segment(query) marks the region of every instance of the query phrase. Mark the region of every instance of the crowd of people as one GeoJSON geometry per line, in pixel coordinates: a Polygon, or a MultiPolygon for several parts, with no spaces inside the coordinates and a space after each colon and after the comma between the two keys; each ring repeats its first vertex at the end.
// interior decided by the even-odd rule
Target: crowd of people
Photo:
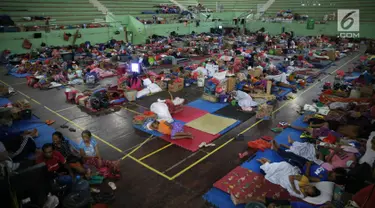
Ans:
{"type": "Polygon", "coordinates": [[[91,132],[87,130],[83,131],[81,141],[77,148],[73,145],[65,138],[61,132],[56,131],[51,136],[51,142],[43,145],[41,149],[37,149],[34,139],[38,139],[38,133],[37,129],[20,133],[9,134],[4,137],[0,143],[1,151],[1,161],[7,160],[8,165],[10,167],[15,171],[17,170],[22,162],[29,159],[30,155],[35,154],[36,156],[36,163],[45,163],[51,176],[50,181],[57,179],[62,175],[70,175],[72,180],[75,180],[77,174],[88,180],[91,178],[94,169],[98,171],[106,169],[105,171],[110,172],[105,176],[113,178],[120,178],[119,161],[110,161],[102,159],[96,140],[92,137],[91,132]]]}
{"type": "MultiPolygon", "coordinates": [[[[68,100],[80,105],[83,98],[89,101],[90,105],[85,107],[93,107],[95,103],[90,101],[94,97],[99,98],[99,104],[103,105],[103,99],[122,98],[130,91],[135,92],[137,98],[156,92],[152,86],[158,86],[158,91],[165,90],[166,79],[168,87],[180,86],[181,83],[197,84],[200,79],[204,80],[204,93],[217,98],[225,96],[224,102],[233,102],[243,112],[256,111],[262,103],[253,97],[273,92],[277,94],[280,88],[287,88],[294,92],[304,87],[311,77],[315,79],[322,72],[313,68],[325,61],[333,61],[345,56],[347,52],[358,51],[358,44],[345,40],[339,40],[322,35],[318,37],[295,37],[294,32],[285,32],[279,35],[271,36],[263,28],[255,33],[244,35],[236,31],[224,36],[220,34],[194,34],[184,36],[172,35],[168,37],[150,37],[149,44],[136,46],[124,42],[111,40],[107,43],[94,46],[88,43],[75,47],[59,49],[45,48],[37,53],[24,56],[10,56],[10,61],[14,61],[19,65],[9,68],[9,73],[24,74],[29,73],[28,81],[30,86],[40,88],[49,88],[56,83],[63,85],[94,84],[109,73],[117,76],[117,97],[109,89],[94,92],[88,96],[76,90],[68,100]],[[133,74],[129,68],[129,62],[140,64],[141,68],[148,69],[163,64],[167,57],[190,59],[198,56],[208,57],[191,63],[158,73],[147,70],[133,74]],[[228,77],[234,78],[234,84],[230,86],[219,76],[212,76],[220,72],[225,72],[224,80],[228,77]],[[66,51],[74,55],[74,61],[66,61],[63,57],[66,51]],[[112,63],[117,61],[125,55],[127,63],[121,66],[112,63]],[[209,66],[217,66],[218,70],[213,72],[209,66]],[[35,62],[30,61],[35,59],[46,58],[35,62]],[[322,50],[329,47],[333,50],[322,50]],[[106,70],[105,63],[109,65],[106,70]]],[[[287,189],[291,195],[299,198],[320,196],[320,192],[311,182],[331,181],[346,187],[346,192],[355,193],[365,187],[368,181],[372,181],[375,156],[373,134],[375,127],[371,121],[374,117],[375,109],[373,100],[364,104],[360,100],[341,101],[319,100],[328,106],[329,114],[323,116],[313,115],[305,115],[304,120],[310,127],[304,128],[292,125],[285,126],[305,132],[302,143],[289,138],[289,146],[281,145],[274,141],[269,145],[284,158],[287,162],[273,163],[265,158],[259,160],[266,179],[287,189]],[[366,142],[356,138],[366,138],[366,142]]],[[[13,169],[17,169],[20,162],[28,157],[30,153],[37,153],[36,163],[45,162],[52,179],[59,178],[62,174],[69,175],[73,182],[77,175],[90,180],[94,172],[100,172],[108,177],[119,178],[119,166],[117,161],[109,161],[102,158],[96,141],[89,131],[83,131],[77,148],[68,142],[60,132],[56,132],[51,135],[51,141],[38,150],[34,141],[38,136],[38,130],[33,130],[11,135],[3,135],[7,138],[0,144],[1,156],[3,160],[11,158],[13,162],[7,164],[13,169]]],[[[183,98],[177,98],[173,100],[158,101],[150,105],[150,109],[159,119],[147,121],[146,128],[168,135],[173,139],[195,139],[189,132],[184,132],[182,124],[174,123],[171,114],[172,108],[184,102],[183,98]]],[[[350,88],[341,86],[351,85],[361,89],[372,85],[375,66],[373,57],[367,54],[353,70],[363,74],[348,83],[327,87],[323,93],[327,96],[338,95],[337,91],[350,94],[350,88]]],[[[190,86],[183,84],[181,89],[190,86]]],[[[373,91],[367,93],[373,95],[373,91]]]]}

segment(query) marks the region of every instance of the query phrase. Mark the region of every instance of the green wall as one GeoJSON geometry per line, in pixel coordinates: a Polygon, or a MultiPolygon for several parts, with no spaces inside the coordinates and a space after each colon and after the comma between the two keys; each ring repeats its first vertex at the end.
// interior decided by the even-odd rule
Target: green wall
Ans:
{"type": "MultiPolygon", "coordinates": [[[[50,46],[62,46],[71,45],[73,41],[73,37],[76,31],[75,29],[71,30],[51,31],[49,34],[43,31],[33,32],[4,33],[0,33],[0,50],[8,49],[12,51],[12,53],[26,53],[30,51],[21,47],[24,39],[28,39],[32,44],[32,48],[39,48],[43,42],[50,46]],[[68,41],[63,40],[64,33],[71,33],[72,35],[68,41]],[[42,38],[36,39],[33,37],[34,33],[38,33],[38,32],[42,33],[42,38]]],[[[115,35],[115,31],[119,28],[91,28],[89,29],[80,29],[81,38],[77,38],[76,44],[84,43],[86,41],[90,41],[92,44],[105,42],[111,39],[121,40],[125,40],[125,36],[122,30],[119,35],[115,35]]]]}
{"type": "MultiPolygon", "coordinates": [[[[212,22],[201,22],[198,28],[195,23],[186,25],[182,24],[145,25],[136,20],[133,16],[125,15],[120,15],[116,16],[116,22],[111,23],[112,27],[104,28],[79,29],[82,37],[77,39],[76,44],[79,44],[89,40],[93,44],[98,43],[102,43],[112,39],[121,40],[125,40],[125,35],[121,27],[126,26],[128,31],[132,33],[132,40],[134,44],[138,44],[145,43],[146,38],[154,34],[166,36],[170,34],[170,32],[175,31],[179,34],[189,34],[194,30],[196,33],[209,32],[211,28],[221,25],[226,26],[232,26],[232,19],[241,15],[241,13],[235,12],[225,12],[223,13],[213,13],[211,14],[213,18],[220,18],[224,21],[220,23],[212,22]],[[115,35],[115,31],[120,31],[120,35],[115,35]]],[[[34,32],[4,33],[0,33],[0,50],[9,49],[14,53],[25,53],[30,51],[22,48],[22,43],[25,38],[31,41],[33,48],[39,48],[42,42],[43,42],[50,46],[58,46],[71,45],[73,40],[72,36],[69,41],[64,41],[63,38],[64,32],[67,33],[75,34],[76,30],[70,30],[52,31],[48,34],[41,30],[42,38],[38,39],[33,38],[34,32]]],[[[246,28],[253,32],[263,27],[271,34],[279,34],[284,26],[286,31],[294,31],[296,35],[301,36],[313,35],[313,36],[322,34],[335,36],[338,35],[337,30],[336,22],[332,22],[325,24],[315,24],[314,30],[306,30],[306,23],[267,23],[259,21],[251,21],[246,23],[246,28]]],[[[374,23],[361,23],[360,28],[360,33],[361,37],[375,39],[375,33],[372,31],[375,25],[375,21],[374,23]]]]}
{"type": "MultiPolygon", "coordinates": [[[[337,26],[336,22],[330,22],[326,24],[315,24],[314,30],[310,30],[306,29],[306,23],[300,24],[302,23],[266,23],[259,21],[254,21],[246,23],[246,28],[251,31],[255,31],[260,29],[260,28],[264,27],[266,31],[273,35],[281,33],[284,26],[285,31],[294,31],[296,36],[312,36],[324,34],[324,35],[335,36],[340,35],[337,31],[337,26]]],[[[368,38],[373,39],[375,38],[375,34],[373,31],[375,27],[375,22],[371,23],[360,23],[360,38],[368,38]]]]}
{"type": "Polygon", "coordinates": [[[128,30],[133,32],[133,39],[132,39],[134,44],[138,44],[145,43],[145,40],[150,36],[154,34],[162,36],[168,36],[171,32],[175,31],[179,34],[190,34],[194,31],[197,33],[209,32],[212,27],[217,27],[219,23],[211,22],[201,22],[198,28],[195,23],[191,23],[185,26],[183,23],[173,24],[149,25],[145,25],[141,23],[133,17],[129,16],[128,30]]]}

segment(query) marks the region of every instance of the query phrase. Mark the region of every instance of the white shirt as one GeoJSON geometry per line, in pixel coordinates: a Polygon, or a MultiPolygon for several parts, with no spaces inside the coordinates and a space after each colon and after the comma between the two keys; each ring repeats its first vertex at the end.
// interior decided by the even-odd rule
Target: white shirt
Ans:
{"type": "Polygon", "coordinates": [[[2,142],[0,142],[0,152],[5,152],[6,150],[6,149],[2,142]]]}
{"type": "Polygon", "coordinates": [[[366,147],[366,151],[364,155],[360,158],[359,163],[361,164],[366,163],[370,165],[372,167],[373,164],[375,160],[375,152],[372,148],[372,142],[373,138],[375,135],[375,131],[371,133],[368,140],[367,139],[366,147]]]}

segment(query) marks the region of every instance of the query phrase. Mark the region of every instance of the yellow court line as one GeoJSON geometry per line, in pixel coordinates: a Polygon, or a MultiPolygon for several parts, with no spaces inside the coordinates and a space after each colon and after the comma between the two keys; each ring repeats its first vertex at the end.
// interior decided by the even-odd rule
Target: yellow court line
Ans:
{"type": "Polygon", "coordinates": [[[128,108],[122,106],[122,108],[130,112],[137,114],[142,114],[142,113],[132,110],[128,108]]]}
{"type": "MultiPolygon", "coordinates": [[[[173,176],[172,175],[171,180],[173,180],[184,173],[204,160],[216,152],[224,147],[235,139],[235,137],[233,137],[226,142],[221,145],[217,148],[207,154],[184,169],[173,176]]],[[[261,119],[253,124],[249,127],[241,132],[240,134],[242,134],[244,133],[255,126],[263,121],[263,119],[261,119]]]]}
{"type": "Polygon", "coordinates": [[[143,106],[136,103],[130,103],[140,107],[147,109],[150,109],[147,107],[143,106]]]}
{"type": "MultiPolygon", "coordinates": [[[[46,106],[43,107],[45,108],[54,114],[68,122],[73,125],[79,129],[83,131],[84,130],[86,130],[74,122],[58,113],[55,111],[46,106]]],[[[123,153],[123,151],[117,147],[113,145],[105,140],[94,134],[92,134],[93,137],[104,143],[114,149],[118,151],[119,152],[123,153]]]]}
{"type": "MultiPolygon", "coordinates": [[[[210,152],[209,153],[198,160],[184,169],[177,173],[173,176],[172,175],[171,180],[173,180],[192,168],[210,156],[219,150],[224,147],[235,139],[234,137],[232,138],[214,150],[210,152]]],[[[263,118],[241,132],[238,134],[242,134],[246,132],[263,121],[263,118]]],[[[322,82],[317,82],[315,83],[305,90],[298,95],[299,96],[303,95],[305,93],[310,90],[318,84],[322,82]]],[[[333,73],[340,69],[348,63],[352,61],[360,55],[360,53],[353,58],[340,66],[340,67],[336,69],[332,72],[330,73],[333,73]]],[[[278,111],[284,107],[288,104],[292,102],[293,101],[288,101],[285,103],[277,109],[272,112],[272,114],[273,114],[278,111]]],[[[330,76],[328,74],[327,76],[321,79],[322,80],[323,80],[330,76]]]]}
{"type": "Polygon", "coordinates": [[[157,150],[154,151],[146,155],[139,159],[137,159],[141,161],[161,151],[167,148],[168,148],[168,147],[173,145],[173,143],[170,143],[162,147],[157,150]]]}
{"type": "Polygon", "coordinates": [[[29,99],[31,99],[31,97],[27,95],[20,91],[16,91],[19,93],[29,99]]]}
{"type": "MultiPolygon", "coordinates": [[[[55,111],[46,106],[43,106],[44,108],[61,118],[73,125],[77,128],[83,131],[83,130],[86,130],[74,122],[58,113],[55,111]]],[[[123,153],[124,152],[120,149],[116,147],[110,143],[106,141],[98,136],[94,134],[92,134],[92,136],[105,144],[118,151],[119,152],[123,153]]],[[[17,91],[17,92],[26,97],[30,99],[39,104],[40,104],[39,102],[33,99],[29,96],[25,94],[20,91],[17,91]]],[[[10,86],[10,85],[1,80],[0,81],[2,83],[8,86],[10,86]]]]}
{"type": "Polygon", "coordinates": [[[32,98],[31,99],[32,101],[40,105],[41,105],[41,103],[32,98]]]}
{"type": "MultiPolygon", "coordinates": [[[[146,168],[163,177],[169,180],[173,180],[181,175],[201,162],[216,152],[224,147],[235,139],[234,137],[229,140],[217,148],[201,158],[178,173],[171,177],[168,176],[145,163],[137,159],[130,155],[128,157],[146,168]]],[[[45,108],[78,128],[82,130],[84,130],[84,129],[72,121],[63,116],[49,108],[45,106],[44,105],[45,108]]],[[[92,136],[97,139],[101,141],[114,149],[122,153],[124,152],[120,149],[111,144],[97,136],[93,134],[92,136]]],[[[263,119],[261,119],[240,133],[241,135],[263,121],[263,119]]],[[[350,62],[360,55],[359,53],[358,55],[353,58],[345,63],[340,67],[333,71],[334,72],[338,70],[348,63],[350,62]]],[[[289,103],[292,101],[288,101],[280,107],[274,111],[273,112],[273,113],[280,110],[280,109],[284,107],[289,103]]],[[[311,89],[318,84],[318,82],[313,85],[300,94],[299,95],[299,96],[311,89]]],[[[132,110],[125,107],[122,107],[125,109],[129,111],[138,114],[142,114],[140,113],[132,110]]],[[[19,91],[18,92],[28,98],[30,98],[30,97],[19,91]]],[[[5,85],[9,86],[8,84],[0,80],[5,85]]],[[[321,80],[328,78],[328,76],[327,76],[321,80]]]]}
{"type": "Polygon", "coordinates": [[[139,145],[139,146],[135,148],[130,152],[128,154],[121,158],[121,160],[123,160],[132,154],[139,149],[146,143],[151,139],[153,138],[153,135],[152,135],[149,137],[144,141],[140,144],[139,145]]]}
{"type": "Polygon", "coordinates": [[[11,86],[1,80],[0,81],[0,82],[7,86],[8,87],[9,87],[11,86]]]}
{"type": "Polygon", "coordinates": [[[78,107],[75,105],[62,109],[58,110],[56,110],[56,112],[60,112],[74,108],[78,107]]]}
{"type": "Polygon", "coordinates": [[[156,173],[165,178],[168,180],[174,180],[169,176],[168,176],[165,174],[159,171],[145,163],[137,159],[130,155],[128,157],[130,158],[141,165],[154,172],[155,173],[156,173]]]}

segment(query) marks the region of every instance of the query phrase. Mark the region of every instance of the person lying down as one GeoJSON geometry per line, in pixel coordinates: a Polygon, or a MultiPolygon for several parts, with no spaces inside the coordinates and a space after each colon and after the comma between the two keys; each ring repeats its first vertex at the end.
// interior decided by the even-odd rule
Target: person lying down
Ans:
{"type": "Polygon", "coordinates": [[[262,165],[260,167],[265,173],[265,179],[273,183],[281,186],[287,190],[291,196],[300,198],[311,197],[316,197],[321,194],[319,190],[314,186],[310,184],[309,180],[306,176],[300,175],[300,171],[298,167],[295,167],[290,164],[286,162],[279,162],[271,163],[267,158],[262,158],[258,160],[262,165]]]}
{"type": "Polygon", "coordinates": [[[160,120],[162,121],[151,121],[148,123],[146,125],[149,130],[154,130],[159,132],[165,135],[170,135],[171,137],[171,139],[193,139],[193,135],[192,134],[188,132],[184,132],[183,124],[176,122],[170,123],[164,120],[160,120]]]}

